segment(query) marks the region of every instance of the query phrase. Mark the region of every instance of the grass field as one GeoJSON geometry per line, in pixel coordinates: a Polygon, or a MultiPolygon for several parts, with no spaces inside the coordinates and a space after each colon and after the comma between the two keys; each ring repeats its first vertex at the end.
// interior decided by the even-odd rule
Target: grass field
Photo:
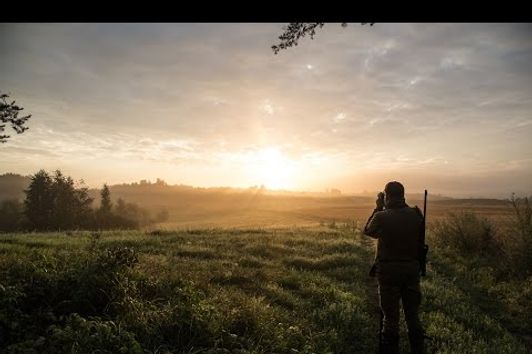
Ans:
{"type": "MultiPolygon", "coordinates": [[[[338,223],[365,223],[375,206],[375,197],[367,197],[343,196],[337,197],[288,197],[264,195],[241,194],[241,195],[221,196],[217,195],[205,200],[179,198],[167,200],[163,198],[149,200],[133,195],[126,195],[127,199],[153,210],[166,207],[170,215],[168,222],[157,225],[158,228],[173,229],[229,227],[248,228],[281,228],[297,226],[305,226],[309,227],[321,224],[328,224],[334,221],[338,223]]],[[[503,219],[509,216],[512,212],[508,201],[491,199],[452,199],[434,200],[429,194],[428,209],[428,223],[447,217],[448,212],[473,212],[479,215],[495,219],[503,219]]],[[[417,205],[423,209],[423,199],[407,199],[408,204],[412,206],[417,205]]]]}
{"type": "MultiPolygon", "coordinates": [[[[32,234],[5,234],[0,236],[0,297],[1,349],[7,353],[355,353],[372,353],[375,349],[378,326],[378,311],[375,282],[367,274],[373,255],[373,241],[362,237],[359,230],[344,226],[333,229],[329,227],[265,229],[201,229],[177,231],[144,232],[138,231],[93,233],[87,232],[32,234]]],[[[431,249],[427,278],[422,280],[423,298],[421,317],[432,340],[428,345],[429,353],[527,353],[527,334],[532,326],[529,300],[532,293],[530,280],[518,283],[502,282],[492,277],[489,268],[473,258],[462,258],[438,249],[431,249]]],[[[404,325],[401,340],[402,352],[409,353],[404,325]]]]}

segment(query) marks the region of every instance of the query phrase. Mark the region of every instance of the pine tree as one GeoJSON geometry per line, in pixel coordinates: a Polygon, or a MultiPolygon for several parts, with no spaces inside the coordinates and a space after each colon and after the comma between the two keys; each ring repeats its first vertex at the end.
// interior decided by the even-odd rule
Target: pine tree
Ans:
{"type": "Polygon", "coordinates": [[[25,190],[26,196],[24,203],[24,214],[26,215],[30,228],[41,230],[47,230],[51,228],[51,219],[54,202],[53,200],[52,187],[52,180],[45,170],[41,170],[31,177],[31,182],[27,189],[25,190]]]}
{"type": "Polygon", "coordinates": [[[42,170],[32,176],[30,186],[25,190],[26,196],[24,203],[24,212],[27,218],[30,227],[37,230],[68,230],[78,228],[89,228],[93,227],[93,213],[91,208],[92,198],[89,197],[87,188],[75,188],[73,178],[64,176],[58,169],[52,177],[42,170]]]}
{"type": "Polygon", "coordinates": [[[101,203],[100,210],[103,214],[108,215],[112,214],[111,213],[112,208],[112,204],[110,196],[110,192],[109,187],[105,183],[101,192],[101,203]]]}
{"type": "Polygon", "coordinates": [[[53,206],[51,218],[51,222],[55,229],[64,230],[74,229],[77,225],[77,201],[73,179],[70,177],[65,177],[58,169],[53,176],[52,192],[53,196],[53,206]]]}
{"type": "Polygon", "coordinates": [[[113,226],[112,223],[113,218],[112,211],[112,204],[111,200],[109,187],[105,183],[100,193],[101,199],[101,204],[99,209],[97,213],[98,226],[104,228],[109,228],[113,226]]]}
{"type": "Polygon", "coordinates": [[[76,227],[83,228],[94,228],[94,213],[92,207],[93,198],[90,198],[88,194],[88,188],[83,187],[75,189],[75,209],[76,211],[75,216],[75,220],[76,227]]]}

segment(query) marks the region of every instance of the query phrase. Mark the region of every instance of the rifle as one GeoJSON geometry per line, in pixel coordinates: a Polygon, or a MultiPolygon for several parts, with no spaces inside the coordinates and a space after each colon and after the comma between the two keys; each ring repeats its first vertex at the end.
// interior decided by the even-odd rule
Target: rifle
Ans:
{"type": "Polygon", "coordinates": [[[420,238],[421,236],[420,243],[420,254],[420,272],[421,276],[426,276],[426,267],[427,255],[429,247],[426,243],[425,245],[426,223],[426,217],[427,197],[428,192],[425,189],[424,196],[423,222],[421,233],[420,238]]]}
{"type": "Polygon", "coordinates": [[[383,326],[384,314],[382,310],[382,309],[379,310],[380,318],[379,328],[378,341],[378,352],[379,354],[383,352],[383,326]]]}

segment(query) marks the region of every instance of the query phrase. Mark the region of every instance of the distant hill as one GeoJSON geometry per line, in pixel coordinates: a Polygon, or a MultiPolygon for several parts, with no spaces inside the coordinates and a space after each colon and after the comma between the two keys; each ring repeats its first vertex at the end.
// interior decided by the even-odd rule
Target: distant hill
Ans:
{"type": "MultiPolygon", "coordinates": [[[[342,194],[339,190],[334,190],[323,192],[306,192],[279,190],[269,190],[263,187],[236,188],[230,187],[211,187],[207,188],[184,185],[170,185],[159,179],[155,182],[151,182],[144,180],[128,184],[116,184],[110,186],[112,192],[114,192],[116,197],[126,198],[133,195],[133,199],[143,199],[147,196],[157,195],[169,193],[172,194],[181,194],[201,196],[227,194],[248,194],[291,197],[322,197],[343,198],[374,199],[378,192],[368,192],[352,194],[342,194]]],[[[23,176],[19,174],[11,173],[6,173],[0,176],[0,200],[11,199],[24,199],[24,191],[28,186],[30,182],[30,176],[23,176]]],[[[447,201],[450,203],[461,200],[465,203],[473,203],[484,202],[498,204],[503,200],[478,198],[472,199],[457,199],[437,194],[429,194],[430,201],[447,201]]],[[[406,200],[416,201],[423,200],[423,193],[407,193],[406,200]]],[[[91,188],[88,193],[97,200],[99,195],[99,189],[91,188]]]]}
{"type": "MultiPolygon", "coordinates": [[[[334,199],[336,203],[351,203],[355,202],[370,203],[374,201],[377,192],[368,192],[350,195],[341,193],[337,190],[322,192],[273,191],[265,188],[256,186],[248,188],[214,187],[205,188],[186,185],[170,185],[158,178],[156,182],[143,180],[139,182],[110,185],[113,200],[120,198],[142,204],[148,207],[162,207],[189,206],[202,204],[213,206],[221,202],[238,204],[245,201],[245,205],[260,203],[277,201],[274,203],[278,206],[288,199],[320,199],[323,204],[328,199],[334,199]]],[[[25,198],[24,191],[29,185],[31,177],[12,173],[6,173],[0,176],[0,200],[13,199],[23,200],[25,198]]],[[[480,204],[496,205],[507,204],[506,200],[477,198],[473,199],[456,199],[436,194],[429,194],[429,201],[445,204],[459,205],[480,204]]],[[[411,204],[420,204],[424,197],[422,193],[406,194],[406,200],[411,204]]],[[[99,189],[91,188],[88,193],[95,201],[95,205],[99,205],[99,189]]]]}
{"type": "MultiPolygon", "coordinates": [[[[206,188],[183,185],[170,185],[159,179],[154,183],[143,180],[137,183],[110,185],[111,198],[114,203],[120,198],[128,202],[136,204],[154,215],[166,213],[169,219],[163,226],[168,228],[191,227],[240,227],[301,225],[329,223],[334,220],[340,222],[352,222],[356,220],[363,224],[375,206],[376,193],[368,193],[347,195],[335,191],[315,192],[272,191],[262,187],[239,188],[221,187],[206,188]]],[[[488,199],[455,199],[435,194],[429,194],[427,210],[430,222],[446,216],[450,212],[470,211],[479,213],[484,216],[497,217],[508,215],[510,211],[508,200],[488,199]]],[[[0,201],[8,199],[25,199],[24,191],[30,183],[30,177],[8,173],[0,176],[0,201]]],[[[423,194],[413,193],[406,196],[408,205],[423,207],[423,194]]],[[[92,188],[88,193],[94,200],[93,206],[98,207],[100,203],[100,189],[92,188]]]]}

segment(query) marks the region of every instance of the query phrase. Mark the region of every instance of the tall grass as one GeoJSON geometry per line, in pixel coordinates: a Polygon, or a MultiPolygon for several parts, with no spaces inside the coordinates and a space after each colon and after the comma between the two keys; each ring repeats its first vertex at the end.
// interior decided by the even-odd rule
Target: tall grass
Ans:
{"type": "Polygon", "coordinates": [[[471,212],[449,213],[447,218],[433,223],[430,241],[434,246],[447,249],[461,256],[484,259],[497,265],[500,275],[507,277],[508,275],[522,279],[525,279],[532,274],[532,210],[528,197],[516,198],[513,194],[509,202],[513,213],[505,222],[495,222],[471,212]]]}
{"type": "Polygon", "coordinates": [[[494,255],[500,247],[496,238],[496,230],[492,223],[486,218],[471,212],[460,212],[458,213],[450,213],[446,219],[434,222],[433,231],[434,236],[431,240],[436,246],[443,247],[448,247],[463,255],[476,254],[494,255]]]}
{"type": "Polygon", "coordinates": [[[519,273],[522,274],[522,277],[526,277],[532,274],[532,208],[528,197],[522,198],[517,198],[512,194],[511,203],[514,212],[513,215],[513,223],[510,230],[511,234],[510,240],[512,241],[509,245],[509,253],[515,267],[515,268],[520,269],[519,273]]]}
{"type": "MultiPolygon", "coordinates": [[[[338,228],[255,230],[231,230],[213,229],[150,233],[137,231],[92,233],[9,234],[0,236],[0,352],[15,353],[339,353],[370,353],[375,351],[378,326],[378,309],[376,284],[366,275],[373,258],[373,242],[350,227],[338,228]]],[[[510,331],[493,309],[503,312],[508,307],[497,298],[508,293],[503,291],[485,292],[481,296],[498,300],[489,308],[481,307],[471,287],[474,281],[466,276],[467,259],[443,248],[434,248],[427,275],[422,284],[424,297],[421,316],[433,341],[428,345],[431,353],[527,353],[519,336],[510,331]]],[[[525,314],[510,313],[509,317],[523,322],[525,314]]],[[[407,341],[402,340],[402,351],[408,353],[407,341]]],[[[476,277],[484,273],[473,269],[476,277]]],[[[406,338],[404,325],[401,338],[406,338]]]]}
{"type": "Polygon", "coordinates": [[[432,259],[445,274],[452,277],[456,285],[470,296],[480,308],[489,313],[503,326],[531,345],[532,340],[528,335],[532,328],[532,213],[528,198],[517,198],[513,195],[509,202],[513,214],[505,220],[493,221],[472,213],[464,213],[450,214],[447,219],[435,223],[431,231],[429,241],[435,248],[432,259]]]}

